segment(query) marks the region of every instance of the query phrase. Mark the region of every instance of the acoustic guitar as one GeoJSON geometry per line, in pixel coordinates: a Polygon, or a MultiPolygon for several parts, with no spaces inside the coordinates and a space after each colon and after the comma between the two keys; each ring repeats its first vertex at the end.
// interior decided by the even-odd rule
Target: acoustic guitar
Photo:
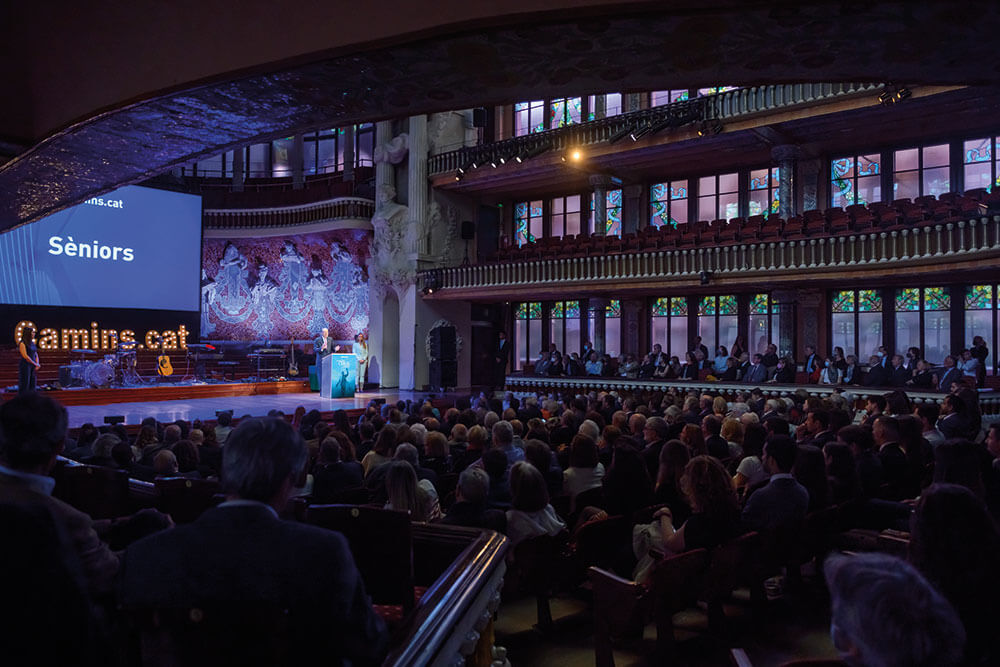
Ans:
{"type": "Polygon", "coordinates": [[[174,372],[169,355],[166,354],[165,349],[165,344],[163,338],[158,338],[161,345],[161,350],[157,360],[157,372],[159,376],[164,377],[171,376],[174,372]]]}
{"type": "Polygon", "coordinates": [[[293,377],[298,375],[298,368],[297,361],[295,355],[295,342],[292,338],[290,345],[289,354],[289,358],[288,375],[293,377]]]}

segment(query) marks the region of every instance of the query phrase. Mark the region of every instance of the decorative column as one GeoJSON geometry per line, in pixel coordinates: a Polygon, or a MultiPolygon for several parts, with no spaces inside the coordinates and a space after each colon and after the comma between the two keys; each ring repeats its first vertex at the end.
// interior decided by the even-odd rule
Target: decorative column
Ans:
{"type": "MultiPolygon", "coordinates": [[[[382,154],[375,156],[375,169],[376,191],[384,185],[389,185],[395,187],[395,177],[393,163],[387,154],[387,150],[376,151],[382,154]]],[[[393,141],[391,121],[381,121],[376,124],[375,144],[380,148],[389,145],[393,141]]]]}
{"type": "Polygon", "coordinates": [[[799,152],[798,146],[792,145],[780,145],[772,147],[771,152],[772,162],[776,163],[779,168],[779,216],[786,219],[795,215],[794,192],[792,186],[792,181],[799,152]]]}
{"type": "Polygon", "coordinates": [[[828,196],[820,182],[821,162],[818,158],[809,160],[799,160],[797,167],[797,176],[800,190],[802,194],[802,202],[801,211],[820,209],[820,202],[826,200],[828,196]]]}
{"type": "Polygon", "coordinates": [[[640,230],[643,207],[642,195],[643,191],[643,185],[630,185],[623,188],[622,215],[622,234],[636,233],[640,230]]]}
{"type": "MultiPolygon", "coordinates": [[[[641,355],[641,351],[652,348],[641,339],[644,338],[640,325],[640,319],[643,303],[642,299],[626,299],[621,302],[622,333],[623,337],[621,351],[641,355]]],[[[641,356],[636,361],[642,362],[641,356]]]]}
{"type": "Polygon", "coordinates": [[[408,143],[409,147],[408,162],[407,193],[408,215],[403,233],[403,252],[408,280],[399,286],[400,297],[400,319],[399,323],[400,341],[400,388],[415,389],[428,382],[427,360],[422,341],[427,331],[418,331],[418,310],[421,299],[417,292],[416,275],[418,253],[417,242],[427,214],[428,202],[427,158],[427,116],[421,115],[409,118],[408,143]]]}
{"type": "Polygon", "coordinates": [[[304,186],[304,151],[303,138],[302,134],[296,134],[293,138],[293,142],[290,151],[289,159],[292,173],[293,189],[302,189],[304,186]]]}
{"type": "Polygon", "coordinates": [[[355,144],[355,126],[352,124],[344,128],[344,133],[341,139],[343,141],[344,149],[343,151],[344,159],[343,180],[346,182],[354,180],[355,144]]]}
{"type": "Polygon", "coordinates": [[[603,174],[593,174],[589,176],[589,182],[594,191],[594,214],[593,233],[602,236],[606,236],[607,222],[607,194],[609,189],[613,183],[611,177],[603,174]]]}
{"type": "Polygon", "coordinates": [[[232,188],[234,192],[242,192],[244,189],[245,175],[245,166],[244,157],[246,149],[241,146],[233,150],[232,179],[232,188]]]}

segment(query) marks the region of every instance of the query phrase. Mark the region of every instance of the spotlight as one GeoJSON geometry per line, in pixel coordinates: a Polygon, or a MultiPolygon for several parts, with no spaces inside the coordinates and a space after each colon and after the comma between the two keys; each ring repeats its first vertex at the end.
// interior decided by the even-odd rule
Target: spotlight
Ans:
{"type": "Polygon", "coordinates": [[[632,131],[632,127],[630,125],[626,125],[625,127],[611,135],[608,139],[608,144],[613,144],[623,139],[627,136],[629,136],[632,131]]]}
{"type": "Polygon", "coordinates": [[[489,163],[492,168],[496,169],[498,166],[496,158],[491,158],[489,163]]]}
{"type": "Polygon", "coordinates": [[[540,155],[552,149],[552,145],[551,141],[546,141],[541,143],[526,151],[523,156],[523,160],[531,159],[540,155]]]}
{"type": "Polygon", "coordinates": [[[498,159],[499,164],[505,164],[506,162],[506,160],[504,156],[500,156],[498,159]]]}
{"type": "Polygon", "coordinates": [[[640,138],[651,131],[651,124],[648,122],[629,133],[629,136],[634,143],[640,138]]]}
{"type": "Polygon", "coordinates": [[[457,174],[462,175],[466,174],[465,173],[465,169],[463,167],[459,167],[457,170],[457,174]]]}
{"type": "Polygon", "coordinates": [[[455,172],[454,178],[455,182],[463,180],[464,174],[463,170],[459,169],[455,172]]]}
{"type": "Polygon", "coordinates": [[[891,106],[896,101],[893,95],[889,90],[885,90],[877,98],[880,105],[887,106],[891,106]]]}
{"type": "Polygon", "coordinates": [[[897,89],[895,96],[896,100],[899,101],[910,97],[912,93],[907,87],[901,87],[897,89]]]}
{"type": "Polygon", "coordinates": [[[718,134],[723,130],[722,124],[716,119],[711,121],[707,120],[701,122],[698,131],[698,136],[704,137],[706,136],[718,134]]]}
{"type": "Polygon", "coordinates": [[[513,158],[515,162],[519,164],[523,162],[523,157],[519,154],[515,154],[514,158],[513,158]]]}
{"type": "Polygon", "coordinates": [[[469,163],[469,167],[472,169],[477,169],[479,165],[477,161],[473,160],[469,163]]]}
{"type": "Polygon", "coordinates": [[[583,159],[583,154],[581,150],[577,148],[569,150],[561,156],[561,162],[579,162],[583,159]]]}

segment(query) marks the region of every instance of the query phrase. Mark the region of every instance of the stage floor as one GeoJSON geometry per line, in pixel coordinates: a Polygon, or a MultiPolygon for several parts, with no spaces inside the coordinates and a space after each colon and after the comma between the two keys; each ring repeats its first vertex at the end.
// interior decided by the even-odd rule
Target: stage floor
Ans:
{"type": "Polygon", "coordinates": [[[409,399],[422,400],[428,396],[427,392],[389,390],[380,392],[376,391],[359,392],[353,398],[323,399],[318,392],[287,393],[267,395],[227,396],[192,399],[132,402],[118,402],[102,405],[75,405],[67,406],[70,427],[75,428],[85,423],[102,424],[106,416],[116,415],[125,416],[125,424],[137,424],[150,415],[163,423],[177,420],[214,419],[217,411],[232,410],[237,418],[244,415],[263,416],[274,408],[290,415],[300,404],[308,410],[315,409],[326,411],[342,409],[364,408],[372,398],[383,398],[390,402],[409,399]]]}

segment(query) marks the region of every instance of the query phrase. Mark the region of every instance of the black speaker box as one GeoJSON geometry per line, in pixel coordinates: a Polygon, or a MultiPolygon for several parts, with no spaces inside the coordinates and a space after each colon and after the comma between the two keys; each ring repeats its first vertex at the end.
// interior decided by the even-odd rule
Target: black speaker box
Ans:
{"type": "Polygon", "coordinates": [[[443,361],[439,359],[434,359],[430,364],[429,370],[431,387],[438,388],[457,386],[457,361],[443,361]]]}
{"type": "Polygon", "coordinates": [[[463,221],[461,224],[461,240],[473,240],[475,237],[475,227],[473,221],[463,221]]]}
{"type": "Polygon", "coordinates": [[[477,128],[483,128],[486,126],[487,118],[487,113],[485,108],[479,107],[481,108],[473,108],[473,126],[477,128]]]}

